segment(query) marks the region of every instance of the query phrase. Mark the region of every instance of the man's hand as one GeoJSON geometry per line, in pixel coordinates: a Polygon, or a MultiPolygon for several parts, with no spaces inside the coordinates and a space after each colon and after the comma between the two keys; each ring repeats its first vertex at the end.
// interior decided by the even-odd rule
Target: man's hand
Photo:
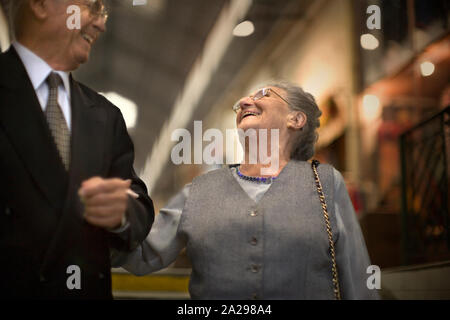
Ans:
{"type": "Polygon", "coordinates": [[[111,230],[120,227],[127,208],[128,196],[127,190],[128,190],[131,184],[131,180],[124,180],[117,178],[109,179],[105,179],[98,177],[94,177],[87,180],[83,181],[78,193],[85,207],[84,217],[90,224],[111,230]]]}

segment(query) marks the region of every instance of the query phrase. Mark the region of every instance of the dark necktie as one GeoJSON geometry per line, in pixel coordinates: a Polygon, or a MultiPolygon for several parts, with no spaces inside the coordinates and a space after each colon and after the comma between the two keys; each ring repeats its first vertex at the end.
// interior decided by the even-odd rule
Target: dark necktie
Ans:
{"type": "Polygon", "coordinates": [[[61,77],[57,74],[52,72],[46,79],[49,89],[49,95],[45,113],[49,127],[66,170],[69,170],[70,158],[70,135],[67,124],[62,111],[58,103],[58,86],[63,83],[61,77]]]}

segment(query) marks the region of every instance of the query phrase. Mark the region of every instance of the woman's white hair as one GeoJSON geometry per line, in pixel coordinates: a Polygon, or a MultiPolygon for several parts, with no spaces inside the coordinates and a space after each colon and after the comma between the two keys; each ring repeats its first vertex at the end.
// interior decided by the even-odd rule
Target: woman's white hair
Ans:
{"type": "Polygon", "coordinates": [[[322,113],[318,107],[314,97],[310,93],[306,92],[300,87],[294,83],[283,80],[278,81],[274,80],[269,82],[264,85],[283,89],[286,93],[289,106],[294,111],[302,111],[306,116],[307,120],[305,125],[298,134],[296,142],[291,153],[291,158],[298,160],[307,161],[315,154],[315,144],[318,139],[317,129],[320,125],[319,119],[322,113]]]}

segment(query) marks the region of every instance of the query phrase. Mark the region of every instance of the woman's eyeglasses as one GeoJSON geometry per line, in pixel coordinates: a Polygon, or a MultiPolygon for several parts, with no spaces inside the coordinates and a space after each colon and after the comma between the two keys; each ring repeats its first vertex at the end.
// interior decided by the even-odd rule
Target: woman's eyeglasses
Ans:
{"type": "MultiPolygon", "coordinates": [[[[263,88],[259,90],[253,95],[248,97],[254,101],[256,101],[264,97],[269,96],[270,96],[270,92],[272,92],[284,101],[289,105],[290,105],[288,101],[285,99],[279,94],[274,90],[270,88],[263,88]]],[[[240,104],[240,100],[236,102],[233,107],[232,110],[237,113],[241,107],[240,104]]]]}

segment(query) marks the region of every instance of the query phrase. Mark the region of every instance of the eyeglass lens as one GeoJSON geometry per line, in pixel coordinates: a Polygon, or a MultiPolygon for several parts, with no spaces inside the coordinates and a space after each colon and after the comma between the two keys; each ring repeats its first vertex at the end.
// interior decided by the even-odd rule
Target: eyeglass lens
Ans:
{"type": "Polygon", "coordinates": [[[265,96],[265,89],[262,89],[257,92],[256,93],[256,94],[252,96],[252,99],[255,101],[260,99],[265,96]]]}
{"type": "MultiPolygon", "coordinates": [[[[263,88],[259,90],[252,96],[248,96],[254,101],[256,101],[264,97],[269,95],[269,89],[267,88],[263,88]]],[[[240,100],[238,100],[233,107],[233,111],[237,112],[240,108],[240,100]]]]}
{"type": "Polygon", "coordinates": [[[92,15],[99,16],[103,18],[107,18],[108,14],[106,7],[104,4],[103,0],[89,0],[89,8],[92,15]]]}

